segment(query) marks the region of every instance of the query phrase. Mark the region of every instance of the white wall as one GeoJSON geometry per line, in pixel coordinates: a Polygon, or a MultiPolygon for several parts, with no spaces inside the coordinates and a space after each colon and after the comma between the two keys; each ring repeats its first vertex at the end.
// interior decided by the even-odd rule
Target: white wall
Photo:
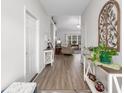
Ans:
{"type": "Polygon", "coordinates": [[[62,45],[65,46],[66,45],[65,36],[66,35],[79,35],[80,33],[79,29],[78,31],[73,30],[75,31],[71,30],[72,31],[68,30],[57,30],[57,39],[60,39],[62,41],[62,45]]]}
{"type": "MultiPolygon", "coordinates": [[[[84,40],[82,40],[82,44],[84,44],[81,46],[85,46],[84,45],[88,47],[91,47],[98,46],[98,22],[99,14],[103,6],[107,1],[108,0],[92,0],[89,4],[85,11],[82,15],[81,17],[82,23],[81,21],[82,25],[82,33],[81,31],[82,35],[82,39],[86,39],[84,40]]],[[[122,52],[121,49],[122,51],[121,47],[120,48],[120,52],[118,57],[114,58],[114,62],[121,64],[122,60],[121,61],[121,51],[122,52]]],[[[122,0],[116,0],[120,3],[122,2],[120,1],[122,0]]],[[[120,46],[121,46],[122,42],[121,41],[120,46]]],[[[121,8],[121,4],[120,5],[120,9],[121,8]]],[[[121,32],[120,35],[121,37],[121,32]]]]}
{"type": "Polygon", "coordinates": [[[39,33],[40,39],[39,44],[40,52],[39,50],[40,58],[39,68],[40,70],[43,68],[42,64],[43,60],[43,56],[42,51],[45,47],[46,49],[46,43],[44,39],[45,34],[46,35],[49,36],[50,26],[50,20],[49,18],[44,11],[41,5],[39,0],[2,0],[2,19],[1,17],[2,21],[2,40],[1,45],[2,55],[1,59],[2,57],[1,63],[2,67],[1,80],[1,86],[3,90],[5,88],[14,81],[24,81],[24,6],[25,6],[31,11],[32,11],[39,20],[40,22],[40,35],[39,33]]]}

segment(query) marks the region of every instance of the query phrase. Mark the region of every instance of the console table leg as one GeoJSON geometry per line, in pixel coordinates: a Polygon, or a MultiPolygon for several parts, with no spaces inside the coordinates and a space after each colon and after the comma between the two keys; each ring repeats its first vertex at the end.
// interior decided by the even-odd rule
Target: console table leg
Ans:
{"type": "Polygon", "coordinates": [[[112,83],[112,76],[110,74],[108,80],[109,78],[108,82],[109,80],[108,85],[109,85],[108,88],[108,93],[112,93],[112,86],[113,88],[112,83]]]}

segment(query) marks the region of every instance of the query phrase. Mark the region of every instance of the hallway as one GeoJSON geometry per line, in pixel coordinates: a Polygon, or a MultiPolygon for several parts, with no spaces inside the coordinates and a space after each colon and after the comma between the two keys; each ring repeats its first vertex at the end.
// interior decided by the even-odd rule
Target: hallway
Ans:
{"type": "Polygon", "coordinates": [[[123,49],[122,43],[123,39],[122,32],[122,7],[122,0],[1,0],[1,91],[3,93],[61,93],[95,93],[99,92],[104,93],[122,93],[122,58],[122,47],[123,49]],[[14,84],[18,84],[13,87],[10,86],[14,84]],[[29,85],[27,87],[24,85],[29,85]]]}
{"type": "Polygon", "coordinates": [[[86,84],[83,80],[83,67],[81,63],[80,62],[80,54],[75,54],[73,55],[56,55],[55,57],[55,61],[53,67],[52,67],[49,65],[47,65],[45,69],[43,71],[38,77],[35,81],[36,81],[38,86],[38,90],[66,90],[81,90],[86,91],[84,90],[89,90],[87,85],[86,84]]]}

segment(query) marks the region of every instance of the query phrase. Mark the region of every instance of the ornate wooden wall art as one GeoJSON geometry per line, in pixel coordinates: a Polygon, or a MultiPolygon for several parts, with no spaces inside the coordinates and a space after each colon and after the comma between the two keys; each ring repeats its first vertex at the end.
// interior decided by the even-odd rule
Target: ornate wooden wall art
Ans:
{"type": "Polygon", "coordinates": [[[120,11],[118,2],[114,0],[111,0],[107,2],[103,7],[100,13],[98,23],[98,31],[99,29],[98,33],[99,39],[99,43],[103,43],[108,47],[117,49],[119,52],[120,46],[120,11]]]}

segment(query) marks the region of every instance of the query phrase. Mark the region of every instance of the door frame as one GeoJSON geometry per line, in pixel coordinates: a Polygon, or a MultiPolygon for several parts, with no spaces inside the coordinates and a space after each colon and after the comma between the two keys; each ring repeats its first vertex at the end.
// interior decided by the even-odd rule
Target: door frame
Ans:
{"type": "Polygon", "coordinates": [[[26,16],[27,12],[31,14],[33,18],[34,17],[36,20],[36,44],[37,42],[36,47],[36,70],[38,74],[39,72],[39,54],[40,56],[39,49],[40,51],[39,46],[39,28],[40,22],[36,16],[35,17],[35,13],[33,13],[30,9],[25,6],[24,7],[24,81],[26,81],[26,16]]]}
{"type": "MultiPolygon", "coordinates": [[[[50,20],[50,31],[52,31],[52,38],[53,38],[53,42],[52,43],[53,43],[53,48],[55,48],[55,42],[56,42],[56,26],[53,21],[52,19],[50,20]],[[51,27],[51,26],[53,26],[51,27]]],[[[51,38],[51,35],[50,35],[50,38],[51,38]]],[[[51,33],[51,32],[50,32],[51,33]]]]}

